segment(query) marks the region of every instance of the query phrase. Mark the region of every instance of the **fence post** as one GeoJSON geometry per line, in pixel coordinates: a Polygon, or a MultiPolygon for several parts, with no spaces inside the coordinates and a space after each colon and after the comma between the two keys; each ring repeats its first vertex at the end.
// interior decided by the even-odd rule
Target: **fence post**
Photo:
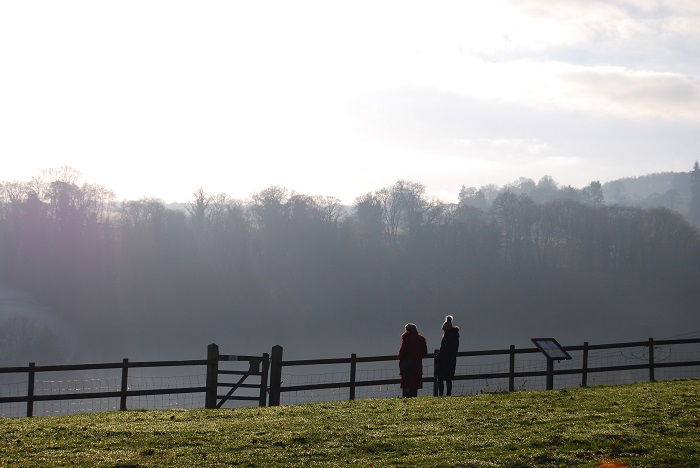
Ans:
{"type": "Polygon", "coordinates": [[[280,402],[281,375],[282,367],[283,347],[281,346],[277,345],[272,348],[271,358],[270,381],[270,387],[268,405],[271,406],[279,406],[280,402]]]}
{"type": "Polygon", "coordinates": [[[35,372],[34,370],[35,362],[30,362],[28,366],[29,367],[28,374],[27,396],[26,415],[28,417],[33,417],[34,392],[35,372]]]}
{"type": "Polygon", "coordinates": [[[552,390],[553,388],[553,370],[554,366],[553,363],[553,359],[547,358],[547,376],[546,389],[548,390],[552,390]]]}
{"type": "Polygon", "coordinates": [[[515,346],[510,344],[510,349],[509,372],[509,392],[513,392],[515,388],[514,384],[515,364],[515,346]]]}
{"type": "Polygon", "coordinates": [[[433,367],[433,396],[437,397],[439,394],[438,390],[439,384],[439,374],[438,370],[439,364],[439,350],[434,350],[433,367]]]}
{"type": "Polygon", "coordinates": [[[120,411],[124,411],[127,410],[127,401],[128,379],[128,359],[124,358],[122,363],[121,386],[120,407],[120,411]]]}
{"type": "Polygon", "coordinates": [[[210,409],[216,408],[217,393],[218,387],[218,372],[219,346],[213,343],[208,345],[207,350],[207,362],[206,385],[205,408],[210,409]]]}
{"type": "Polygon", "coordinates": [[[351,353],[350,372],[350,381],[349,400],[355,400],[355,396],[356,388],[355,384],[356,378],[356,359],[357,357],[355,353],[351,353]]]}
{"type": "Polygon", "coordinates": [[[260,379],[260,384],[259,407],[266,407],[267,393],[268,388],[267,383],[268,379],[269,359],[269,353],[263,353],[262,358],[262,363],[260,379]]]}
{"type": "Polygon", "coordinates": [[[588,362],[588,349],[589,343],[585,341],[583,345],[582,368],[582,376],[581,387],[587,387],[588,362]]]}
{"type": "Polygon", "coordinates": [[[653,338],[650,337],[649,340],[648,348],[649,360],[649,381],[654,383],[655,379],[654,370],[654,349],[653,338]]]}

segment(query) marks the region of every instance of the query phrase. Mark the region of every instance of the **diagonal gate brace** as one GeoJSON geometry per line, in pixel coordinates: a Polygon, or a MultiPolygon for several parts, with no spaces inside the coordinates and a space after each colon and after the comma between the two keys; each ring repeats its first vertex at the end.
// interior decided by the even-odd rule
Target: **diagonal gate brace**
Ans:
{"type": "Polygon", "coordinates": [[[247,372],[243,375],[241,377],[238,381],[221,400],[216,406],[216,409],[219,409],[231,396],[235,391],[245,380],[251,373],[250,369],[248,372],[247,372]]]}

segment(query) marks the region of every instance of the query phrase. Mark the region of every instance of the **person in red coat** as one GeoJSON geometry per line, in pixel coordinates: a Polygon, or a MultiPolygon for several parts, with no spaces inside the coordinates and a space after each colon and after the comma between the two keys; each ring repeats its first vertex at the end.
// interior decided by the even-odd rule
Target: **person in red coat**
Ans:
{"type": "Polygon", "coordinates": [[[405,331],[402,335],[402,341],[398,356],[399,358],[399,367],[401,379],[401,386],[404,398],[417,396],[417,390],[422,387],[422,360],[427,354],[427,346],[425,338],[419,334],[416,325],[412,323],[405,324],[405,331]]]}

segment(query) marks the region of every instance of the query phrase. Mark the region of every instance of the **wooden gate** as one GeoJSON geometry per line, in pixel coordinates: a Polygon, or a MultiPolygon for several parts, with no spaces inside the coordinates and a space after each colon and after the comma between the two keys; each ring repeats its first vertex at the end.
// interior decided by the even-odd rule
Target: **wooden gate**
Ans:
{"type": "Polygon", "coordinates": [[[260,356],[219,354],[218,346],[214,343],[208,346],[207,365],[207,389],[205,403],[205,408],[221,408],[228,400],[241,401],[257,401],[259,406],[266,407],[268,388],[267,384],[269,364],[269,356],[266,352],[260,356]],[[234,394],[241,389],[257,389],[257,396],[234,394]],[[258,377],[258,383],[250,383],[249,377],[258,377]],[[227,389],[225,394],[219,394],[219,388],[227,389]],[[235,364],[226,366],[222,363],[235,364]]]}

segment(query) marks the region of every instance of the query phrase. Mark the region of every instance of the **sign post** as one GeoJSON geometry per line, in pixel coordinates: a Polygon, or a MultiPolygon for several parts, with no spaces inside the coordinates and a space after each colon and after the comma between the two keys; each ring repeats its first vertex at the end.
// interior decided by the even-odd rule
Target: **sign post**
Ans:
{"type": "Polygon", "coordinates": [[[554,360],[560,361],[563,360],[569,360],[573,358],[566,352],[556,339],[552,338],[533,338],[531,340],[535,345],[545,356],[547,360],[546,386],[547,390],[553,390],[554,365],[554,360]]]}

